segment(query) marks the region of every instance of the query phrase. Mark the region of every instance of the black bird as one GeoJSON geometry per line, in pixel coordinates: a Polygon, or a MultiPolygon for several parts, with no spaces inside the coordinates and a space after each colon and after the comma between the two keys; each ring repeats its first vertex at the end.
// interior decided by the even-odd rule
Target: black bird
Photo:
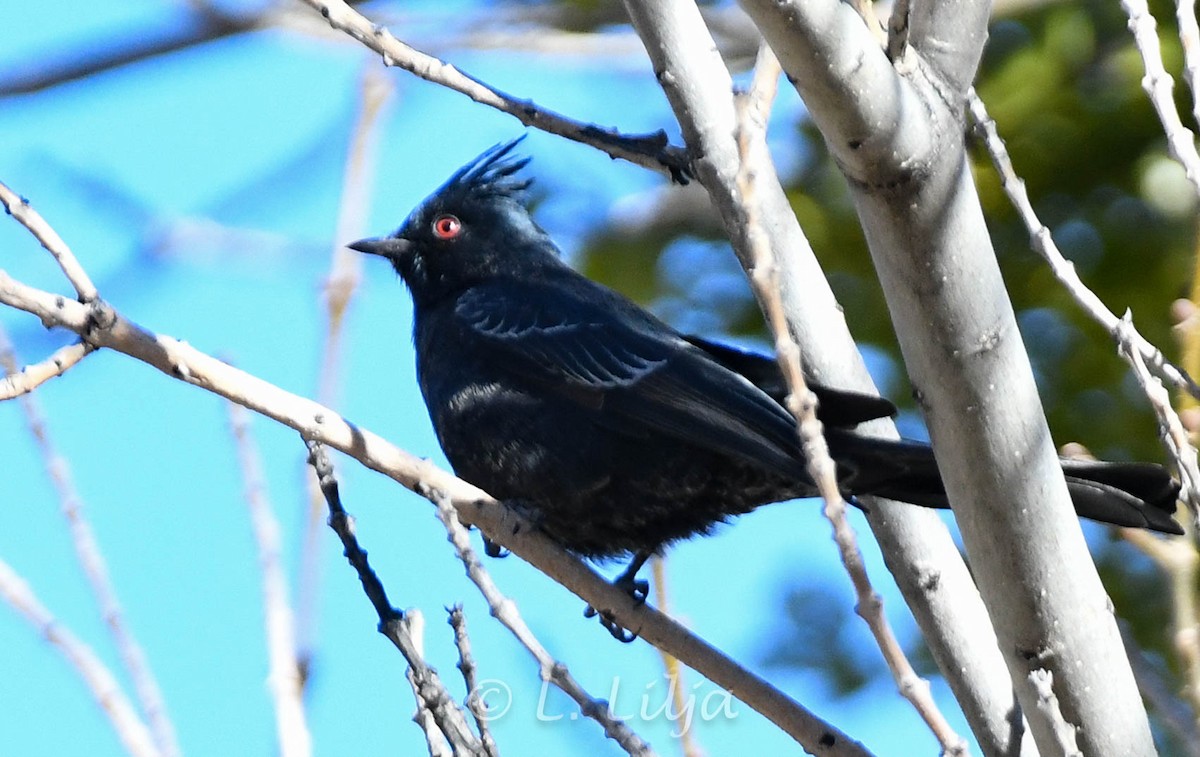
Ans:
{"type": "MultiPolygon", "coordinates": [[[[458,171],[416,209],[392,236],[351,243],[350,248],[387,257],[412,293],[418,380],[441,446],[457,475],[519,508],[568,550],[593,559],[635,555],[629,582],[645,557],[674,541],[709,532],[714,525],[767,503],[817,494],[805,467],[794,420],[781,404],[785,388],[774,360],[681,334],[623,296],[580,275],[561,261],[555,243],[532,219],[522,200],[531,180],[516,177],[529,160],[511,157],[518,139],[493,147],[458,171]]],[[[812,385],[844,494],[872,494],[929,507],[948,506],[931,448],[924,443],[877,439],[856,433],[855,424],[895,412],[887,399],[812,385]]],[[[1183,532],[1173,518],[1179,486],[1160,465],[1062,461],[1077,513],[1104,522],[1176,534],[1183,532]]]]}

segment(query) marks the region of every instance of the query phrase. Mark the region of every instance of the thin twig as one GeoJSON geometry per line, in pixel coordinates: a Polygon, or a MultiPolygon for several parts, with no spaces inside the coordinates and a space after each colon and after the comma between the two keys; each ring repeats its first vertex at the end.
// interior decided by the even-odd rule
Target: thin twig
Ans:
{"type": "MultiPolygon", "coordinates": [[[[438,718],[433,709],[433,702],[427,700],[421,680],[411,664],[406,670],[406,678],[414,694],[415,706],[413,721],[420,726],[425,736],[430,757],[455,757],[455,750],[450,744],[439,724],[438,718]]],[[[411,639],[418,656],[424,658],[424,615],[413,608],[396,621],[411,639]]]]}
{"type": "Polygon", "coordinates": [[[1200,388],[1184,370],[1170,362],[1161,351],[1130,326],[1122,327],[1120,318],[1103,303],[1098,296],[1083,283],[1071,262],[1066,259],[1056,245],[1049,230],[1042,224],[1033,208],[1024,182],[1016,173],[1003,141],[983,102],[972,88],[967,97],[972,117],[999,174],[1006,193],[1031,235],[1031,246],[1049,265],[1052,272],[1086,313],[1117,340],[1119,329],[1123,329],[1130,344],[1154,373],[1172,385],[1200,399],[1200,388]]]}
{"type": "Polygon", "coordinates": [[[288,599],[287,583],[282,563],[280,527],[267,494],[259,451],[250,435],[248,412],[231,401],[228,405],[231,426],[244,482],[246,499],[261,569],[265,628],[269,661],[269,685],[274,706],[279,753],[282,757],[306,757],[312,753],[311,738],[304,707],[301,665],[298,657],[295,634],[295,618],[288,599]]]}
{"type": "MultiPolygon", "coordinates": [[[[668,685],[668,693],[671,697],[676,712],[684,712],[687,704],[684,700],[684,688],[683,679],[684,667],[677,658],[662,650],[657,650],[663,663],[668,685]]],[[[650,561],[652,577],[653,595],[658,609],[665,614],[671,615],[666,568],[667,560],[661,555],[653,555],[650,561]]],[[[677,730],[680,750],[684,757],[701,757],[704,753],[697,742],[692,728],[685,727],[677,730]]]]}
{"type": "Polygon", "coordinates": [[[1176,462],[1182,487],[1180,497],[1189,507],[1193,520],[1200,525],[1200,467],[1197,460],[1197,452],[1181,420],[1171,404],[1170,397],[1161,380],[1152,374],[1141,353],[1137,350],[1136,333],[1133,328],[1131,315],[1128,311],[1118,324],[1116,332],[1119,353],[1130,363],[1134,375],[1147,398],[1158,419],[1166,447],[1176,462]]]}
{"type": "MultiPolygon", "coordinates": [[[[30,432],[41,455],[48,475],[59,499],[61,512],[67,524],[78,561],[95,599],[101,616],[132,683],[140,705],[149,724],[157,751],[165,757],[173,757],[181,753],[174,727],[159,685],[142,648],[128,624],[104,556],[84,510],[83,500],[75,486],[67,460],[59,454],[51,440],[48,427],[34,396],[22,396],[20,401],[30,432]]],[[[14,375],[19,361],[5,329],[0,325],[0,366],[9,377],[14,375]]]]}
{"type": "Polygon", "coordinates": [[[18,371],[13,366],[0,381],[0,401],[8,400],[30,392],[50,379],[60,376],[93,351],[92,347],[81,341],[62,347],[45,360],[35,364],[28,365],[18,371]]]}
{"type": "Polygon", "coordinates": [[[1192,113],[1194,123],[1200,125],[1200,26],[1198,26],[1194,0],[1176,0],[1176,11],[1178,32],[1184,55],[1184,64],[1185,80],[1190,90],[1192,99],[1192,113]]]}
{"type": "Polygon", "coordinates": [[[455,751],[464,750],[469,754],[483,754],[483,748],[478,738],[470,729],[464,714],[446,688],[437,673],[424,659],[420,630],[422,624],[409,619],[389,601],[383,584],[370,566],[367,553],[359,544],[355,533],[354,520],[342,506],[337,482],[331,462],[323,444],[306,439],[310,462],[329,509],[329,524],[342,542],[347,560],[355,570],[366,594],[380,619],[379,632],[392,641],[407,661],[419,707],[427,707],[442,733],[455,751]]]}
{"type": "Polygon", "coordinates": [[[1133,36],[1135,46],[1140,53],[1145,71],[1142,84],[1160,120],[1167,138],[1168,151],[1173,158],[1181,164],[1196,193],[1200,197],[1200,155],[1197,151],[1193,132],[1185,127],[1180,117],[1173,98],[1173,79],[1164,67],[1160,43],[1156,29],[1156,21],[1150,12],[1147,0],[1121,0],[1121,6],[1128,18],[1128,27],[1133,36]]]}
{"type": "Polygon", "coordinates": [[[465,615],[462,604],[456,604],[447,609],[448,621],[452,628],[459,657],[458,667],[463,677],[467,692],[466,705],[474,720],[484,751],[488,757],[498,757],[498,749],[488,725],[488,711],[479,690],[477,675],[477,667],[471,651],[470,638],[467,629],[465,615]]]}
{"type": "Polygon", "coordinates": [[[39,50],[40,69],[23,66],[10,68],[0,80],[0,97],[37,93],[47,89],[155,59],[269,26],[278,21],[265,14],[241,15],[206,13],[195,18],[167,24],[150,21],[145,26],[125,28],[118,44],[97,40],[90,43],[73,45],[65,55],[52,50],[39,50]]]}
{"type": "Polygon", "coordinates": [[[33,234],[47,251],[53,256],[68,280],[76,290],[80,302],[89,302],[99,297],[96,288],[67,245],[57,233],[26,200],[0,182],[0,204],[4,205],[7,212],[33,234]]]}
{"type": "Polygon", "coordinates": [[[850,0],[850,4],[861,18],[867,28],[877,40],[881,48],[886,48],[889,40],[887,31],[877,15],[874,0],[850,0]]]}
{"type": "Polygon", "coordinates": [[[1037,668],[1029,672],[1029,679],[1038,694],[1037,706],[1044,714],[1048,722],[1052,724],[1059,748],[1057,752],[1065,757],[1084,757],[1078,747],[1075,727],[1066,721],[1063,715],[1059,701],[1053,689],[1053,673],[1045,668],[1037,668]]]}
{"type": "Polygon", "coordinates": [[[115,678],[87,644],[80,640],[55,618],[40,602],[26,582],[4,561],[0,559],[0,597],[22,615],[53,648],[57,650],[76,671],[106,715],[126,750],[137,757],[159,757],[163,754],[156,747],[145,723],[141,720],[115,678]]]}
{"type": "Polygon", "coordinates": [[[622,721],[614,716],[607,703],[590,695],[574,678],[565,664],[553,658],[528,627],[519,613],[514,601],[499,590],[471,545],[469,537],[450,498],[441,492],[430,490],[425,494],[437,505],[439,518],[447,530],[448,537],[465,568],[468,577],[477,587],[487,603],[493,616],[527,649],[537,662],[542,680],[552,683],[577,703],[582,714],[594,720],[604,728],[605,734],[631,755],[651,757],[654,753],[648,745],[622,721]]]}
{"type": "Polygon", "coordinates": [[[670,145],[665,132],[642,135],[629,135],[571,119],[537,105],[531,101],[515,98],[463,72],[451,65],[413,48],[396,38],[385,27],[375,24],[341,0],[302,0],[323,15],[335,29],[341,30],[382,56],[385,65],[399,67],[417,76],[466,95],[475,101],[513,116],[526,125],[592,146],[612,156],[667,174],[677,183],[686,183],[690,175],[689,160],[684,149],[670,145]]]}
{"type": "MultiPolygon", "coordinates": [[[[392,88],[378,68],[370,67],[362,75],[357,119],[353,129],[343,174],[342,192],[329,273],[323,288],[326,320],[317,386],[317,401],[335,407],[339,388],[344,317],[361,278],[361,256],[344,247],[346,241],[362,236],[377,156],[377,146],[382,123],[381,117],[392,88]]],[[[299,574],[297,581],[297,641],[303,674],[300,685],[307,683],[307,672],[316,644],[321,576],[321,535],[324,524],[324,502],[315,480],[310,476],[308,480],[308,512],[300,542],[299,574]]]]}
{"type": "Polygon", "coordinates": [[[886,48],[888,58],[895,63],[900,63],[908,54],[910,50],[909,39],[911,12],[911,0],[894,0],[888,26],[886,48]]]}
{"type": "MultiPolygon", "coordinates": [[[[1174,540],[1151,537],[1147,534],[1130,534],[1126,528],[1122,530],[1124,537],[1157,562],[1170,579],[1172,587],[1174,622],[1174,644],[1186,683],[1184,692],[1196,713],[1200,713],[1200,610],[1196,598],[1196,580],[1200,567],[1194,543],[1194,530],[1200,527],[1200,510],[1196,509],[1200,471],[1197,465],[1196,451],[1178,415],[1170,404],[1170,397],[1160,380],[1151,375],[1139,353],[1134,350],[1128,340],[1128,332],[1119,328],[1121,354],[1130,362],[1137,380],[1149,399],[1159,421],[1167,447],[1178,462],[1180,478],[1183,485],[1182,495],[1192,509],[1192,517],[1188,525],[1193,532],[1190,537],[1174,540]]],[[[1127,314],[1121,325],[1130,323],[1127,314]]]]}
{"type": "Polygon", "coordinates": [[[749,109],[743,109],[738,134],[741,167],[736,180],[746,209],[748,233],[755,262],[750,278],[764,307],[768,326],[773,336],[777,359],[789,390],[784,404],[796,420],[808,471],[825,502],[824,513],[831,523],[841,558],[856,592],[856,611],[869,627],[896,682],[899,691],[913,706],[939,741],[945,755],[964,755],[968,753],[967,743],[950,726],[933,699],[928,681],[918,676],[908,660],[882,609],[882,599],[872,586],[853,530],[846,516],[846,505],[838,485],[836,465],[832,459],[816,412],[817,398],[809,389],[803,373],[800,348],[789,330],[781,295],[776,260],[762,230],[755,196],[754,151],[766,149],[764,128],[747,117],[749,109]]]}
{"type": "Polygon", "coordinates": [[[764,41],[758,49],[750,87],[740,99],[740,103],[748,119],[759,129],[765,131],[777,95],[779,80],[782,74],[782,68],[775,54],[764,41]]]}

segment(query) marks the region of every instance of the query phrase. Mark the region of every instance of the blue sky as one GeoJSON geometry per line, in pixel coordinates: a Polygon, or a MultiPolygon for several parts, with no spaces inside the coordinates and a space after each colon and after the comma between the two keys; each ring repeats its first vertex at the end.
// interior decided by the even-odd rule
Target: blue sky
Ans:
{"type": "MultiPolygon", "coordinates": [[[[68,241],[108,302],[147,328],[174,336],[295,393],[314,396],[323,323],[319,292],[335,240],[343,167],[364,67],[379,63],[355,43],[273,31],[234,38],[9,101],[0,110],[0,180],[28,198],[68,241]]],[[[265,754],[274,751],[258,571],[223,401],[116,353],[100,353],[36,392],[54,442],[68,461],[130,621],[159,677],[185,754],[265,754]]],[[[833,699],[817,674],[763,669],[762,659],[778,626],[779,595],[798,579],[828,583],[847,608],[854,600],[817,505],[805,502],[763,509],[706,538],[672,549],[669,566],[674,613],[704,636],[882,755],[936,752],[936,742],[888,681],[846,699],[833,699]]],[[[427,501],[337,456],[343,495],[374,565],[398,606],[426,614],[428,658],[460,692],[443,606],[464,602],[481,675],[512,692],[512,708],[492,725],[508,753],[619,752],[593,724],[575,723],[565,697],[551,692],[539,717],[539,684],[533,660],[494,622],[463,574],[427,501]]],[[[321,614],[308,713],[318,755],[417,754],[424,750],[401,657],[375,630],[376,620],[332,533],[322,532],[321,614]]],[[[395,90],[385,116],[366,236],[388,232],[453,170],[486,147],[524,131],[516,121],[395,69],[395,90]]],[[[118,663],[76,562],[57,503],[16,402],[0,403],[0,556],[24,576],[48,607],[113,667],[118,663]]],[[[662,754],[672,754],[673,719],[656,715],[665,687],[659,657],[646,644],[619,645],[582,614],[582,602],[516,558],[487,561],[501,589],[514,598],[532,629],[595,696],[608,698],[662,754]]],[[[385,263],[368,259],[346,326],[339,412],[400,445],[444,465],[413,378],[408,297],[385,263]]],[[[123,754],[95,703],[62,660],[15,613],[0,605],[0,729],[7,754],[123,754]]],[[[645,59],[569,60],[510,51],[445,50],[454,64],[494,85],[580,119],[633,131],[677,128],[645,59]]],[[[663,183],[658,176],[550,135],[532,133],[523,145],[544,199],[537,218],[569,252],[617,203],[663,183]]],[[[177,25],[183,4],[144,0],[128,3],[58,3],[6,14],[0,74],[123,41],[149,25],[177,25]]],[[[253,425],[285,541],[285,561],[295,575],[304,499],[304,448],[292,430],[256,418],[253,425]]],[[[709,754],[796,752],[795,744],[736,701],[731,714],[695,723],[695,736],[709,754]]],[[[0,224],[0,268],[37,287],[70,292],[47,254],[12,221],[0,224]]],[[[23,314],[0,309],[0,318],[26,362],[41,359],[69,339],[23,314]]],[[[862,539],[869,566],[902,637],[916,633],[868,534],[862,539]]],[[[452,13],[433,2],[408,5],[412,26],[392,30],[420,46],[419,30],[439,27],[452,13]]],[[[691,673],[686,682],[698,702],[718,702],[712,686],[691,673]]],[[[934,691],[960,735],[968,732],[944,685],[934,691]]],[[[863,626],[843,630],[868,655],[878,655],[863,626]]],[[[799,107],[785,91],[778,117],[794,119],[799,107]]]]}

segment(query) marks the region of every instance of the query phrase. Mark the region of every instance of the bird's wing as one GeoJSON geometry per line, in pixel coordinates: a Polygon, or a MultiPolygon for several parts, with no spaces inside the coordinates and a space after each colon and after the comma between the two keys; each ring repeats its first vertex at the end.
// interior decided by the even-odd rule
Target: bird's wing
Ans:
{"type": "Polygon", "coordinates": [[[580,388],[607,389],[631,385],[667,361],[670,355],[666,346],[620,326],[613,317],[594,307],[586,307],[553,290],[532,287],[505,281],[503,285],[483,285],[470,289],[458,299],[455,309],[456,319],[490,347],[508,353],[504,356],[526,376],[559,382],[565,381],[580,388]]]}
{"type": "MultiPolygon", "coordinates": [[[[847,428],[875,419],[894,416],[898,410],[888,399],[877,395],[838,389],[821,384],[806,377],[807,387],[816,395],[818,402],[817,415],[826,426],[847,428]]],[[[788,389],[782,373],[775,359],[696,336],[684,334],[684,338],[730,370],[740,374],[779,403],[783,405],[788,389]]]]}
{"type": "Polygon", "coordinates": [[[475,287],[459,297],[454,314],[485,349],[494,350],[501,365],[525,378],[597,411],[598,421],[616,429],[659,431],[702,447],[764,465],[788,476],[804,476],[793,419],[781,406],[740,375],[730,370],[662,325],[631,309],[630,303],[593,301],[559,289],[507,281],[475,287]]]}

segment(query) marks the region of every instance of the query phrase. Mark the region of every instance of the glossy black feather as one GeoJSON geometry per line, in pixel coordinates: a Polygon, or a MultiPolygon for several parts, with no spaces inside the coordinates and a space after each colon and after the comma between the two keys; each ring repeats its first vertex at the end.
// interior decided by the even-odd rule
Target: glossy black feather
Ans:
{"type": "MultiPolygon", "coordinates": [[[[530,181],[516,177],[528,160],[512,157],[517,140],[490,149],[463,168],[418,207],[391,237],[353,243],[352,248],[388,257],[412,293],[418,380],[439,441],[457,474],[496,496],[514,502],[566,548],[594,558],[653,551],[672,541],[709,531],[714,524],[763,504],[816,493],[805,467],[793,420],[780,404],[786,390],[773,360],[695,337],[684,337],[630,300],[579,275],[559,260],[556,245],[532,219],[522,201],[530,181]]],[[[845,494],[875,494],[940,508],[947,503],[931,448],[916,442],[878,440],[856,433],[855,424],[894,413],[887,399],[813,385],[845,494]]],[[[1179,532],[1169,516],[1177,486],[1159,466],[1063,463],[1080,513],[1115,523],[1179,532]]]]}
{"type": "MultiPolygon", "coordinates": [[[[817,415],[825,426],[851,427],[871,420],[894,416],[896,407],[887,399],[879,396],[832,388],[807,377],[807,386],[818,398],[817,415]]],[[[775,359],[719,343],[694,335],[683,335],[687,341],[700,348],[724,367],[745,377],[779,404],[783,405],[788,390],[782,374],[775,359]]]]}

